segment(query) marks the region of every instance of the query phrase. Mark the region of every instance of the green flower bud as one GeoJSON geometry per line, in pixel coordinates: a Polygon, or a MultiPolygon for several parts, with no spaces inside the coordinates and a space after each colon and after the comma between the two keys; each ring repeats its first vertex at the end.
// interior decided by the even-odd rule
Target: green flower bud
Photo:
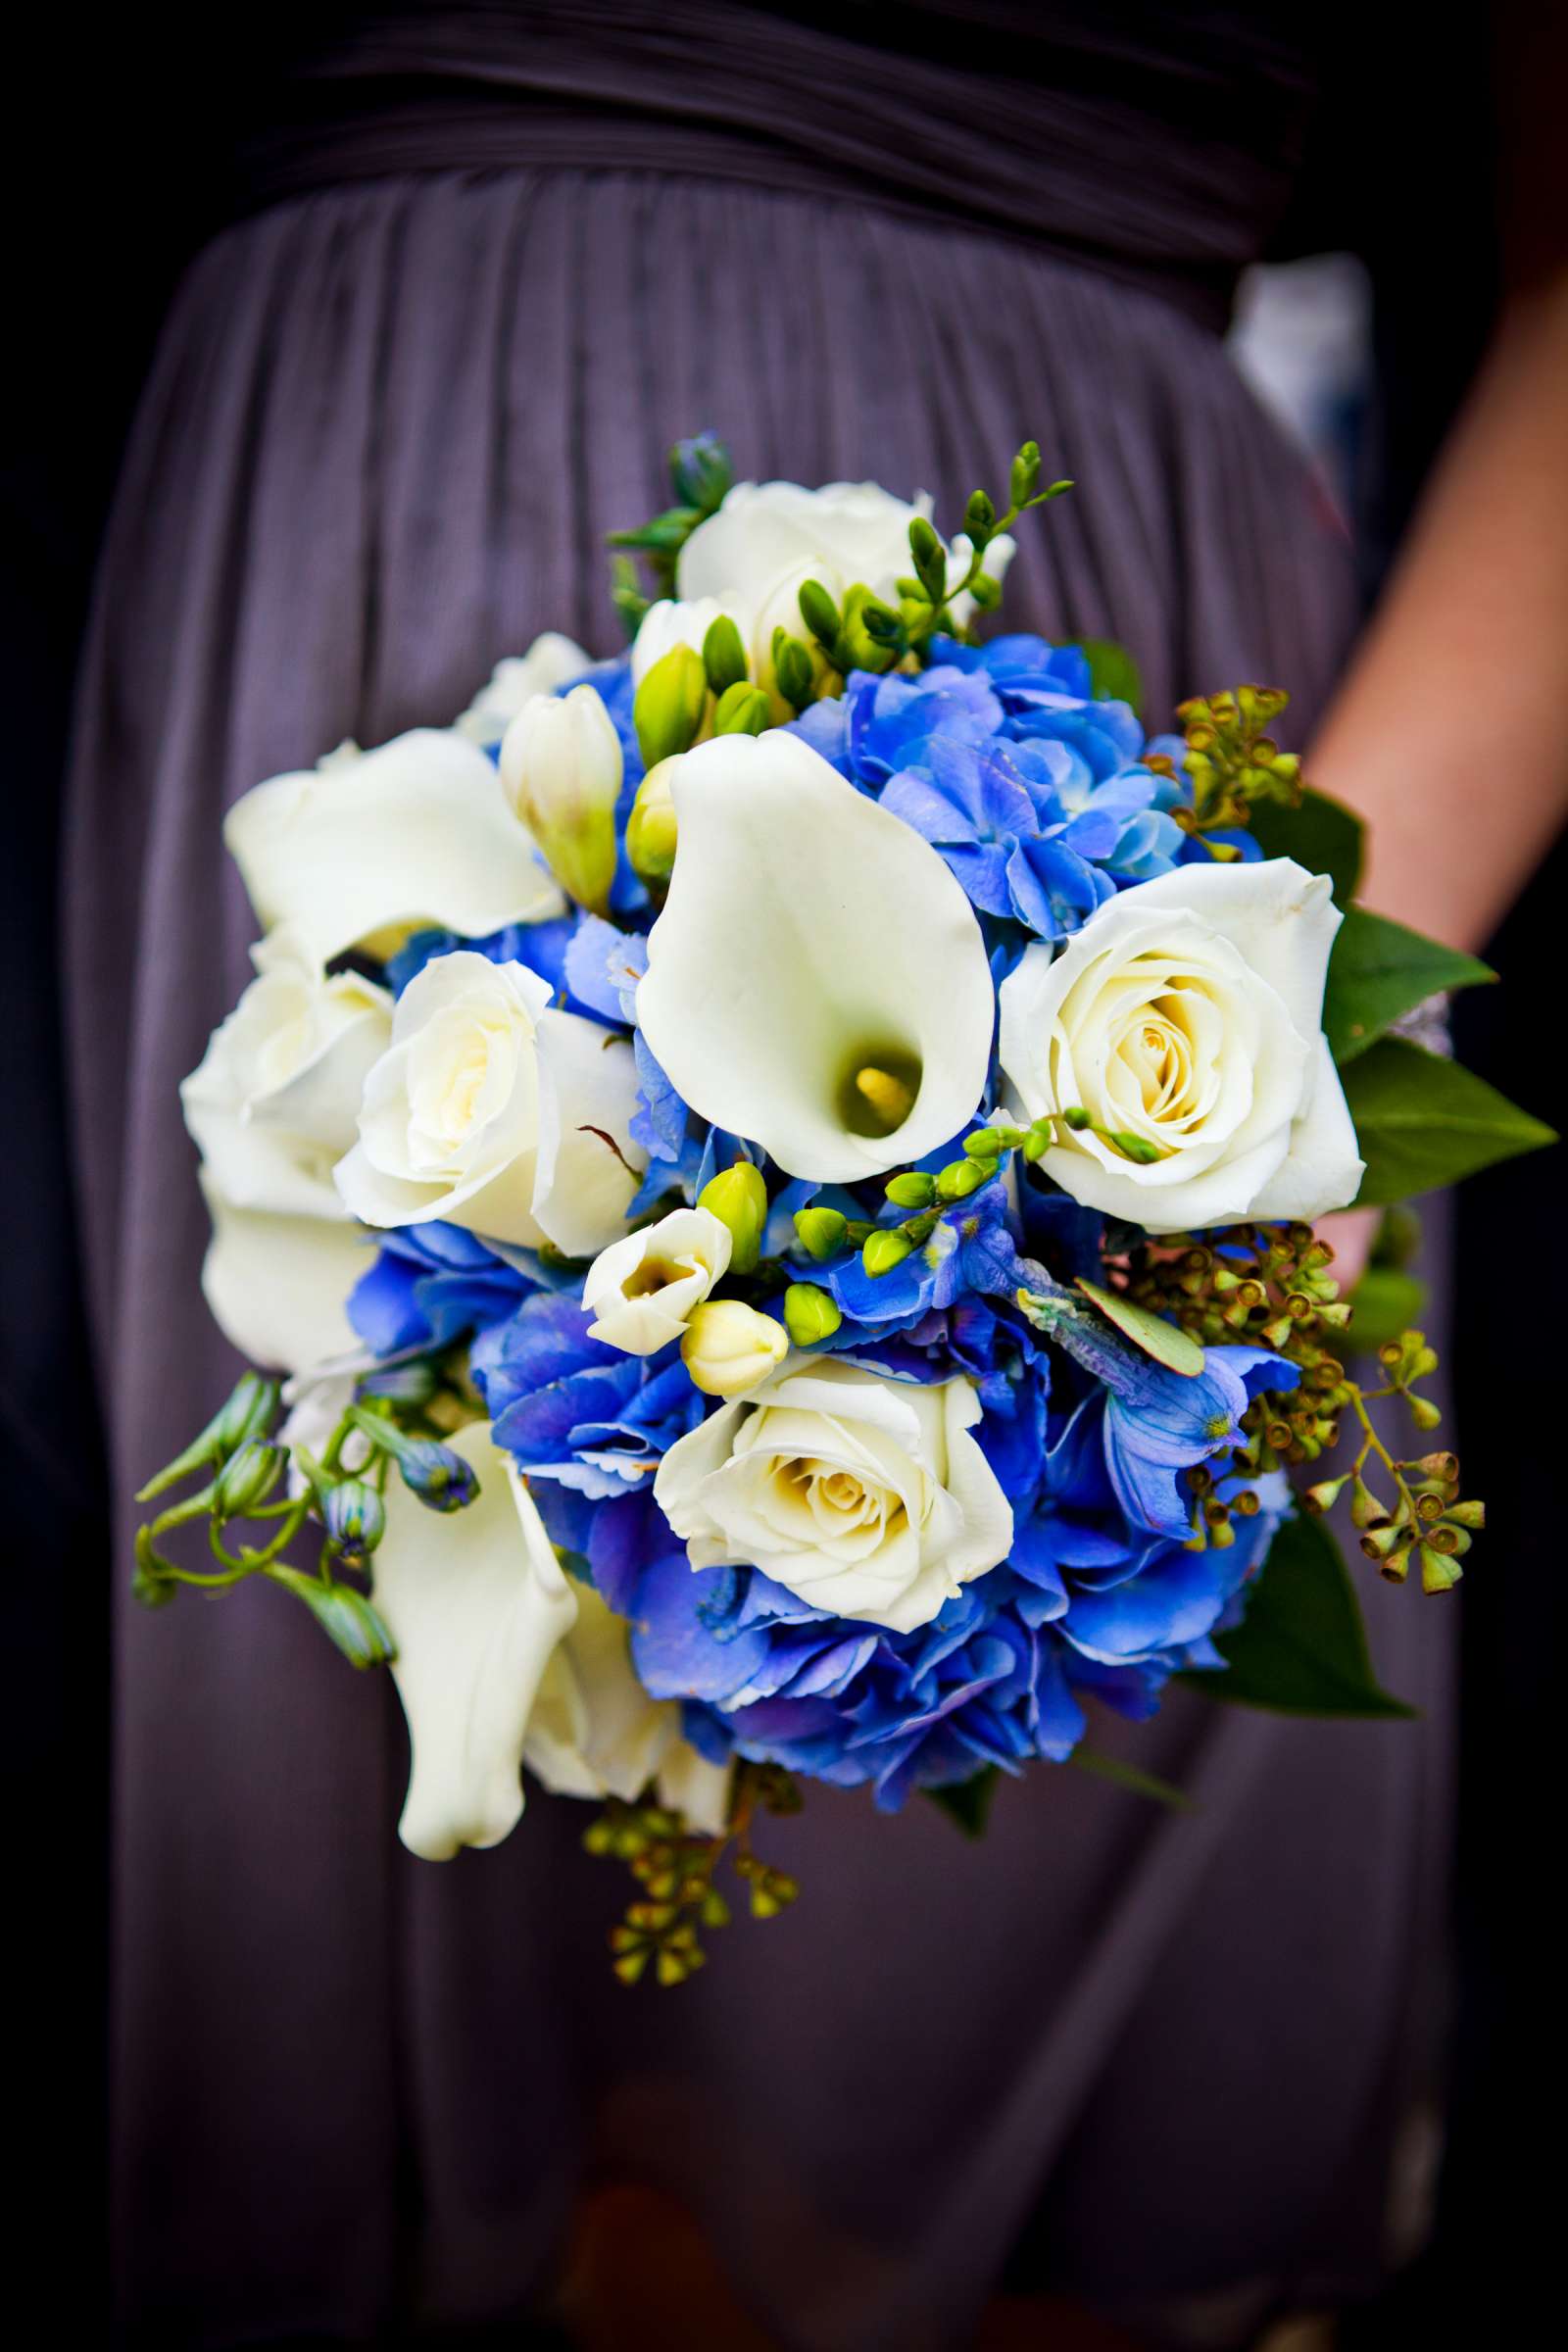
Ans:
{"type": "Polygon", "coordinates": [[[947,555],[939,536],[926,517],[915,515],[908,526],[908,538],[916,575],[929,603],[934,606],[940,603],[946,591],[947,573],[947,555]]]}
{"type": "Polygon", "coordinates": [[[955,1200],[971,1195],[989,1180],[989,1171],[976,1159],[967,1156],[943,1166],[936,1180],[936,1189],[939,1198],[945,1200],[955,1200]]]}
{"type": "Polygon", "coordinates": [[[862,1263],[868,1276],[876,1277],[891,1271],[913,1251],[914,1245],[906,1234],[896,1229],[877,1229],[867,1237],[861,1251],[862,1263]]]}
{"type": "Polygon", "coordinates": [[[647,672],[636,692],[633,711],[634,723],[646,767],[651,770],[665,759],[690,749],[701,727],[709,688],[703,657],[687,645],[672,646],[647,672]]]}
{"type": "Polygon", "coordinates": [[[347,1566],[360,1566],[378,1544],[385,1531],[385,1510],[382,1496],[373,1485],[362,1479],[348,1479],[331,1488],[325,1495],[322,1516],[329,1543],[347,1566]]]}
{"type": "Polygon", "coordinates": [[[1014,510],[1023,507],[1034,494],[1038,484],[1041,467],[1041,454],[1037,443],[1028,440],[1020,449],[1012,463],[1009,479],[1009,499],[1014,510]]]}
{"type": "Polygon", "coordinates": [[[937,1193],[937,1182],[928,1172],[911,1170],[900,1174],[889,1180],[885,1188],[887,1199],[896,1205],[913,1210],[929,1207],[937,1193]]]}
{"type": "Polygon", "coordinates": [[[963,1149],[967,1155],[983,1162],[995,1161],[1007,1150],[1016,1146],[1022,1140],[1019,1130],[987,1126],[973,1132],[965,1139],[963,1149]]]}
{"type": "Polygon", "coordinates": [[[769,715],[768,698],[760,688],[742,680],[728,687],[721,695],[714,713],[713,730],[715,735],[738,734],[760,735],[767,726],[769,715]]]}
{"type": "Polygon", "coordinates": [[[826,1291],[813,1284],[794,1283],[784,1293],[783,1319],[792,1343],[805,1349],[829,1338],[840,1328],[842,1317],[839,1307],[826,1291]]]}
{"type": "Polygon", "coordinates": [[[775,631],[772,646],[775,679],[780,696],[797,710],[804,708],[813,699],[814,687],[813,669],[809,651],[802,641],[780,628],[775,631]]]}
{"type": "Polygon", "coordinates": [[[767,1197],[763,1179],[758,1167],[743,1159],[713,1178],[700,1193],[698,1205],[710,1211],[727,1227],[731,1236],[730,1272],[737,1275],[751,1272],[757,1265],[767,1213],[767,1197]]]}
{"type": "Polygon", "coordinates": [[[744,645],[735,621],[728,614],[720,614],[710,626],[705,636],[702,653],[709,690],[717,698],[722,698],[728,689],[748,680],[749,665],[744,645]]]}
{"type": "Polygon", "coordinates": [[[650,770],[639,787],[626,827],[626,850],[629,863],[645,881],[661,883],[667,881],[673,866],[677,843],[677,825],[672,794],[673,779],[679,760],[672,756],[650,770]]]}
{"type": "Polygon", "coordinates": [[[813,1206],[795,1212],[793,1220],[800,1245],[807,1254],[818,1262],[832,1258],[845,1247],[849,1224],[843,1213],[833,1208],[813,1206]]]}
{"type": "Polygon", "coordinates": [[[220,1470],[214,1491],[214,1509],[220,1520],[240,1516],[264,1500],[281,1475],[285,1456],[281,1447],[268,1441],[253,1437],[245,1440],[220,1470]]]}
{"type": "Polygon", "coordinates": [[[833,599],[819,582],[808,579],[801,587],[798,600],[803,620],[812,636],[830,653],[836,644],[840,628],[840,614],[833,599]]]}
{"type": "Polygon", "coordinates": [[[987,573],[979,572],[970,580],[968,592],[978,610],[984,612],[994,611],[999,607],[1002,600],[1003,591],[1001,583],[987,573]]]}
{"type": "Polygon", "coordinates": [[[996,520],[995,503],[983,489],[977,489],[969,498],[965,511],[965,529],[974,547],[979,551],[993,531],[996,520]]]}

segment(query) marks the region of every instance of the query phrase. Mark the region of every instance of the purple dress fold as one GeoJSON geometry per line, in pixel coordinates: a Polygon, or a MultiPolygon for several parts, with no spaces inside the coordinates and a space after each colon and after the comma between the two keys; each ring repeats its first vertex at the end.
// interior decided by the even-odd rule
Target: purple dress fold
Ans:
{"type": "MultiPolygon", "coordinates": [[[[1019,155],[945,219],[939,187],[896,184],[903,122],[920,122],[954,188],[970,138],[937,41],[917,74],[865,47],[856,93],[881,143],[849,157],[831,137],[837,35],[741,8],[677,11],[726,93],[689,121],[647,47],[671,13],[622,8],[432,13],[419,74],[405,23],[337,61],[331,91],[370,73],[377,100],[344,101],[344,164],[321,133],[282,141],[258,181],[258,209],[200,255],[169,318],[120,486],[81,683],[69,829],[70,1004],[86,1253],[120,1495],[177,1449],[235,1374],[197,1288],[207,1226],[174,1090],[245,982],[252,921],[219,837],[222,810],[259,778],[458,712],[497,660],[553,627],[612,651],[604,533],[662,504],[664,452],[679,433],[717,428],[746,475],[933,489],[946,515],[1029,434],[1078,487],[1026,530],[1007,597],[1012,626],[1123,639],[1142,665],[1152,720],[1183,693],[1257,678],[1291,685],[1297,742],[1330,688],[1355,618],[1349,551],[1312,478],[1237,378],[1191,290],[1246,261],[1276,196],[1249,158],[1192,142],[1174,33],[1163,112],[1108,149],[1102,218],[1082,100],[1034,83],[1034,111],[1043,196],[1061,223],[1023,218],[1019,155]],[[769,104],[794,121],[813,64],[825,103],[808,186],[769,130],[769,104]],[[524,90],[532,35],[549,44],[551,85],[524,90]],[[1142,237],[1118,207],[1143,170],[1142,237]],[[638,97],[605,80],[631,57],[638,97]]],[[[1365,1592],[1381,1673],[1425,1712],[1419,1724],[1317,1725],[1172,1701],[1151,1725],[1096,1725],[1095,1741],[1192,1787],[1200,1810],[1169,1816],[1079,1772],[1043,1766],[1003,1790],[981,1845],[921,1802],[888,1822],[862,1796],[815,1788],[771,1845],[805,1889],[786,1918],[725,1932],[701,1979],[674,1995],[629,1994],[610,1978],[602,1945],[623,1888],[578,1848],[587,1811],[537,1793],[504,1848],[430,1867],[395,1844],[407,1748],[390,1681],[352,1675],[304,1613],[264,1589],[144,1616],[125,1595],[116,1636],[117,2256],[122,2316],[151,2341],[204,2344],[488,2320],[533,2308],[583,2169],[657,2181],[691,2203],[765,2329],[789,2352],[913,2352],[959,2343],[1026,2224],[1054,2282],[1122,2303],[1355,2291],[1378,2277],[1392,2136],[1428,2056],[1446,1796],[1448,1628],[1418,1594],[1365,1592]]],[[[1068,62],[1083,82],[1097,46],[1081,26],[1068,62]]],[[[128,1585],[130,1503],[114,1576],[128,1585]]]]}

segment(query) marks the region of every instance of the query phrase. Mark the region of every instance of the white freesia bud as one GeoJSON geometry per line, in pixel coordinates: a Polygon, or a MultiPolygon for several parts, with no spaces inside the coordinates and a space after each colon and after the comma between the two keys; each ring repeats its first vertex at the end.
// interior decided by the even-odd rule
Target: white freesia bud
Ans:
{"type": "Polygon", "coordinates": [[[1080,1201],[1153,1233],[1185,1231],[1249,1219],[1310,1219],[1353,1200],[1363,1172],[1351,1120],[1320,1023],[1329,954],[1340,923],[1329,881],[1285,858],[1252,863],[1187,865],[1122,893],[1099,909],[1059,955],[1032,946],[1000,990],[1000,1061],[1016,1102],[1027,1118],[1082,1107],[1094,1124],[1077,1132],[1062,1128],[1041,1163],[1045,1173],[1080,1201]],[[1096,1129],[1132,1136],[1152,1154],[1147,1164],[1131,1157],[1096,1129]]]}
{"type": "Polygon", "coordinates": [[[930,1621],[962,1585],[998,1566],[1012,1548],[1012,1510],[972,1432],[982,1412],[973,1385],[962,1378],[929,1386],[891,1381],[879,1373],[833,1358],[795,1357],[741,1400],[726,1404],[668,1449],[656,1476],[655,1496],[697,1569],[746,1561],[822,1610],[906,1632],[930,1621]]]}
{"type": "Polygon", "coordinates": [[[719,1836],[727,1824],[731,1766],[710,1764],[682,1738],[679,1702],[651,1699],[635,1673],[629,1650],[629,1628],[590,1585],[577,1584],[577,1617],[550,1658],[529,1714],[522,1751],[522,1764],[555,1793],[599,1800],[611,1795],[633,1802],[651,1782],[661,1803],[679,1809],[695,1832],[719,1836]]]}
{"type": "Polygon", "coordinates": [[[498,663],[489,681],[456,722],[456,731],[484,750],[500,743],[512,719],[536,696],[553,695],[592,666],[592,658],[573,641],[558,632],[546,632],[535,639],[524,656],[507,658],[498,663]]]}
{"type": "Polygon", "coordinates": [[[706,1208],[675,1209],[656,1224],[625,1235],[600,1254],[589,1271],[583,1286],[583,1310],[593,1316],[588,1336],[632,1354],[649,1355],[684,1334],[692,1314],[729,1267],[732,1244],[728,1227],[706,1208]]]}
{"type": "Polygon", "coordinates": [[[577,1589],[564,1575],[521,1478],[481,1421],[458,1431],[448,1442],[478,1475],[476,1498],[450,1515],[429,1511],[396,1477],[387,1481],[385,1533],[373,1555],[371,1599],[397,1645],[392,1670],[410,1729],[413,1771],[399,1831],[404,1843],[424,1859],[445,1860],[464,1846],[494,1846],[512,1831],[524,1807],[519,1766],[535,1696],[554,1650],[577,1618],[577,1589]]]}
{"type": "Polygon", "coordinates": [[[672,755],[650,769],[639,786],[626,826],[625,843],[629,863],[646,880],[664,883],[672,870],[677,844],[677,825],[673,801],[673,781],[682,755],[672,755]]]}
{"type": "MultiPolygon", "coordinates": [[[[731,617],[738,617],[724,602],[712,595],[680,601],[664,599],[653,603],[644,615],[632,646],[631,662],[633,683],[637,686],[663,656],[679,644],[701,654],[711,622],[728,612],[731,617]]],[[[738,620],[744,642],[747,633],[744,620],[738,620]]]]}
{"type": "Polygon", "coordinates": [[[664,908],[650,936],[648,971],[637,992],[638,1015],[650,1049],[679,1094],[705,1119],[761,1145],[788,1175],[825,1182],[860,1180],[921,1157],[953,1137],[975,1111],[986,1083],[994,1016],[993,987],[983,938],[968,899],[939,855],[916,833],[854,787],[801,738],[779,731],[718,737],[685,755],[672,782],[680,844],[664,908]]]}
{"type": "Polygon", "coordinates": [[[787,1330],[775,1320],[735,1299],[707,1300],[692,1311],[682,1342],[682,1355],[693,1384],[705,1394],[729,1399],[743,1395],[765,1381],[790,1350],[787,1330]]]}
{"type": "Polygon", "coordinates": [[[591,1020],[552,1007],[550,984],[526,967],[463,950],[432,960],[407,987],[393,1014],[390,1047],[368,1074],[358,1123],[358,1141],[335,1170],[336,1185],[354,1215],[378,1228],[441,1219],[501,1241],[535,1248],[548,1240],[569,1255],[592,1255],[618,1235],[645,1158],[628,1135],[638,1091],[631,1047],[591,1020]]]}
{"type": "Polygon", "coordinates": [[[599,913],[606,912],[616,862],[615,809],[624,768],[620,741],[605,705],[592,686],[578,686],[562,698],[535,696],[509,725],[500,751],[500,775],[509,805],[536,842],[559,882],[573,900],[599,913]]]}
{"type": "Polygon", "coordinates": [[[363,1238],[331,1182],[332,1163],[351,1146],[363,1082],[389,1041],[392,1007],[387,993],[350,972],[326,978],[287,928],[252,950],[258,975],[212,1038],[202,1062],[180,1087],[185,1121],[202,1153],[201,1182],[215,1228],[203,1270],[203,1289],[220,1329],[253,1361],[300,1372],[355,1345],[343,1302],[369,1260],[363,1238]]]}
{"type": "Polygon", "coordinates": [[[420,927],[441,927],[475,938],[514,922],[532,923],[564,912],[564,904],[527,835],[509,811],[486,755],[455,732],[420,728],[361,756],[335,757],[330,766],[280,775],[252,789],[227,812],[222,832],[263,929],[290,922],[305,953],[321,964],[356,945],[384,957],[420,927]]]}

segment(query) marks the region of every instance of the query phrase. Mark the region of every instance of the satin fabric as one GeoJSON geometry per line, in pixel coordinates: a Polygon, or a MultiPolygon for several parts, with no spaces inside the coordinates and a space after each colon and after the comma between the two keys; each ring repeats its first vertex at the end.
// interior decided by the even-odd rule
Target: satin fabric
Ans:
{"type": "MultiPolygon", "coordinates": [[[[613,1983],[602,1941],[628,1889],[578,1848],[585,1811],[537,1793],[507,1846],[429,1867],[394,1843],[408,1752],[389,1679],[355,1676],[284,1594],[258,1589],[145,1615],[128,1599],[129,1501],[119,1560],[115,1809],[117,2261],[124,2325],[161,2344],[457,2325],[537,2309],[574,2188],[586,2177],[646,2179],[689,2201],[771,2339],[795,2352],[956,2345],[1022,2233],[1034,2274],[1126,2306],[1213,2294],[1244,2316],[1281,2293],[1352,2291],[1378,2276],[1394,2131],[1428,2056],[1446,1778],[1447,1626],[1412,1592],[1365,1593],[1384,1677],[1426,1711],[1420,1725],[1291,1723],[1174,1699],[1152,1725],[1096,1724],[1095,1742],[1183,1782],[1199,1809],[1172,1816],[1072,1769],[1042,1767],[1001,1791],[988,1839],[970,1846],[924,1801],[888,1822],[862,1796],[819,1790],[762,1843],[805,1888],[790,1915],[717,1935],[703,1978],[669,1996],[613,1983]]],[[[603,533],[657,508],[670,440],[711,423],[748,474],[933,488],[949,516],[1027,434],[1079,488],[1025,528],[1007,602],[1013,625],[1124,639],[1142,666],[1152,715],[1186,692],[1255,677],[1290,683],[1298,741],[1341,662],[1354,614],[1348,548],[1318,489],[1186,309],[1015,235],[846,194],[766,189],[725,174],[499,165],[405,172],[275,200],[200,256],[170,317],[119,490],[82,678],[69,823],[70,1006],[86,1258],[121,1496],[186,1441],[236,1372],[196,1287],[206,1225],[174,1089],[245,981],[252,921],[219,840],[222,809],[259,777],[458,711],[498,659],[552,626],[612,648],[603,533]]]]}

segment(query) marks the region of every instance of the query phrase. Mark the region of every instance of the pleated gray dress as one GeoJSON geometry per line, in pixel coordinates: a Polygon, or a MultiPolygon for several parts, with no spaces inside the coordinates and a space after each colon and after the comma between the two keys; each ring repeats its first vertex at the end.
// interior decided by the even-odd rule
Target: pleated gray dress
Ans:
{"type": "Polygon", "coordinates": [[[1003,1788],[988,1838],[971,1847],[927,1804],[886,1821],[861,1794],[816,1790],[771,1845],[805,1889],[786,1918],[724,1932],[702,1978],[669,1996],[613,1983],[603,1947],[624,1888],[578,1848],[584,1810],[537,1794],[505,1847],[431,1867],[396,1844],[407,1746],[390,1681],[352,1675],[305,1614],[270,1589],[143,1615],[128,1598],[130,1490],[198,1427],[236,1372],[197,1289],[207,1226],[174,1090],[245,982],[251,919],[219,839],[223,808],[259,778],[458,712],[499,659],[554,627],[613,650],[603,533],[662,504],[664,452],[679,433],[717,428],[746,475],[931,488],[945,517],[1030,434],[1078,488],[1026,529],[1007,596],[1012,625],[1128,642],[1157,714],[1183,694],[1254,677],[1291,686],[1298,741],[1331,686],[1355,617],[1348,545],[1316,484],[1235,375],[1218,336],[1231,285],[1279,214],[1311,97],[1309,64],[1254,16],[982,7],[792,13],[685,4],[442,9],[367,25],[321,63],[250,169],[254,207],[195,261],[169,317],[120,484],[81,683],[68,835],[69,993],[85,1251],[123,1517],[115,1664],[115,2117],[119,2300],[127,2330],[160,2345],[377,2334],[528,2314],[545,2294],[564,2217],[584,2178],[653,2181],[691,2205],[770,2338],[791,2352],[916,2352],[958,2343],[1021,2239],[1033,2278],[1146,2312],[1201,2298],[1241,2332],[1273,2300],[1358,2292],[1381,2271],[1393,2152],[1427,2075],[1441,1950],[1449,1627],[1412,1592],[1365,1593],[1384,1679],[1426,1710],[1419,1725],[1294,1723],[1174,1699],[1155,1722],[1095,1737],[1192,1789],[1199,1809],[1173,1816],[1064,1767],[1003,1788]]]}

